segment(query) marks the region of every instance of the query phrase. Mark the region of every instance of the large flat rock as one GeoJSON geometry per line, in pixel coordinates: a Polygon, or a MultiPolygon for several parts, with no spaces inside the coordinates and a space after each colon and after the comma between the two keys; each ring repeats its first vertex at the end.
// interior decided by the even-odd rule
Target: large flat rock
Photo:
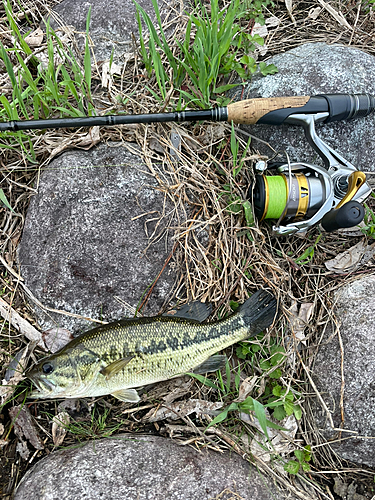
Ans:
{"type": "MultiPolygon", "coordinates": [[[[324,93],[367,93],[375,95],[375,57],[360,50],[346,46],[317,43],[308,43],[271,58],[266,62],[276,64],[279,73],[265,77],[256,74],[245,90],[242,99],[264,97],[307,95],[311,96],[324,93]]],[[[375,149],[375,114],[366,118],[332,123],[318,126],[317,130],[320,137],[362,171],[375,171],[374,161],[375,149]]],[[[285,151],[289,156],[291,161],[302,161],[322,165],[320,158],[306,141],[302,127],[256,125],[244,127],[250,134],[268,143],[285,158],[285,151]]],[[[274,153],[269,147],[256,139],[251,144],[263,154],[273,158],[274,153]]],[[[235,94],[237,101],[240,97],[242,87],[235,94]]]]}
{"type": "Polygon", "coordinates": [[[188,446],[179,446],[171,440],[159,437],[149,437],[123,435],[112,439],[106,439],[89,443],[78,449],[68,449],[56,452],[41,460],[23,479],[15,494],[14,500],[53,500],[57,499],[114,500],[122,499],[131,500],[206,500],[218,498],[228,500],[234,497],[234,492],[244,499],[264,500],[292,498],[276,488],[272,481],[260,474],[254,467],[237,455],[227,453],[221,454],[205,449],[198,451],[188,446]]]}
{"type": "MultiPolygon", "coordinates": [[[[375,358],[375,315],[373,301],[375,290],[375,276],[371,275],[341,287],[335,294],[335,313],[340,322],[340,333],[343,345],[344,407],[344,423],[343,428],[353,432],[342,432],[340,441],[337,431],[332,430],[326,413],[317,400],[315,407],[315,417],[318,425],[327,439],[334,441],[330,445],[341,457],[357,463],[375,467],[375,378],[374,374],[375,358]]],[[[337,334],[333,337],[331,341],[327,342],[333,331],[328,331],[319,350],[314,367],[314,377],[323,398],[331,414],[335,427],[338,428],[342,426],[340,402],[342,384],[341,361],[341,350],[337,334]]]]}
{"type": "MultiPolygon", "coordinates": [[[[41,175],[37,194],[32,198],[26,219],[18,254],[22,274],[26,285],[43,305],[88,317],[110,321],[129,315],[126,309],[115,297],[135,307],[144,293],[161,271],[172,247],[171,234],[161,238],[144,252],[163,211],[170,212],[173,208],[158,189],[154,189],[159,185],[139,156],[130,153],[122,147],[100,146],[89,151],[70,151],[53,160],[41,175]]],[[[45,329],[58,325],[79,333],[93,323],[58,314],[46,313],[36,306],[35,310],[40,326],[45,329]]],[[[168,266],[156,284],[145,314],[157,314],[171,290],[174,275],[168,266]]],[[[156,235],[162,234],[167,219],[156,228],[156,235]]]]}

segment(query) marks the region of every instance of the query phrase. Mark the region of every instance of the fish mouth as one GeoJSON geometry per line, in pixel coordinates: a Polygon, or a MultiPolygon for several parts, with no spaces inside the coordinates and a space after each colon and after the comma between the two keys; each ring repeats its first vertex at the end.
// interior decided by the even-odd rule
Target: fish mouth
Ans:
{"type": "Polygon", "coordinates": [[[56,389],[56,385],[54,382],[42,378],[37,374],[29,373],[28,377],[36,388],[37,390],[32,392],[29,396],[31,398],[37,398],[35,399],[44,398],[51,398],[55,396],[56,389]]]}

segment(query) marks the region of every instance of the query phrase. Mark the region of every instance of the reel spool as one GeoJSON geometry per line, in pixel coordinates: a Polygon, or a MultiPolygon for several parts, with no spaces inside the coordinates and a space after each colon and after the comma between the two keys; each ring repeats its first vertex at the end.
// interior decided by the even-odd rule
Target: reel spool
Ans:
{"type": "Polygon", "coordinates": [[[323,204],[326,198],[325,187],[319,178],[315,177],[307,176],[301,173],[292,173],[290,178],[288,174],[282,174],[273,176],[263,175],[257,175],[255,184],[253,197],[255,214],[259,221],[266,219],[287,219],[300,220],[305,217],[309,218],[316,213],[323,204]]]}
{"type": "MultiPolygon", "coordinates": [[[[352,172],[345,175],[329,175],[326,170],[316,166],[300,163],[278,166],[278,175],[267,175],[263,173],[255,176],[255,184],[250,188],[248,196],[253,202],[255,216],[260,221],[267,219],[273,219],[279,222],[286,220],[284,226],[273,226],[274,231],[278,234],[288,234],[305,230],[320,222],[326,231],[333,231],[339,228],[356,226],[364,219],[364,209],[361,204],[353,199],[366,181],[365,174],[359,171],[352,172]]],[[[270,165],[269,169],[276,168],[270,165]]]]}

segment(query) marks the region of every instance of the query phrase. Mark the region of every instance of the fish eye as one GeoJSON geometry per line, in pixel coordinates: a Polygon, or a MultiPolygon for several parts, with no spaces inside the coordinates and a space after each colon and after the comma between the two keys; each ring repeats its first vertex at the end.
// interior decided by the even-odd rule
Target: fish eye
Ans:
{"type": "Polygon", "coordinates": [[[48,374],[52,373],[54,369],[54,367],[51,363],[47,362],[48,363],[44,363],[42,367],[43,373],[48,374]]]}

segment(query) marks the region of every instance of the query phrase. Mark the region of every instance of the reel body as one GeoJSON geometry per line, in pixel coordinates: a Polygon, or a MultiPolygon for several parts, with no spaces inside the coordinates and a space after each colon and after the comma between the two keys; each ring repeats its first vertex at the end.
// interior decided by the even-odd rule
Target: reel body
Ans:
{"type": "Polygon", "coordinates": [[[371,188],[366,182],[366,176],[321,140],[315,133],[315,122],[325,119],[327,113],[319,113],[315,115],[292,115],[288,118],[287,123],[303,125],[307,140],[323,159],[325,167],[304,163],[272,164],[268,165],[264,162],[258,162],[255,168],[256,172],[255,183],[249,190],[249,198],[253,200],[254,212],[259,221],[266,219],[276,219],[277,223],[273,227],[273,231],[280,236],[304,231],[320,223],[325,231],[332,231],[342,227],[351,227],[360,223],[363,219],[365,211],[360,202],[364,201],[371,192],[371,188]],[[266,175],[266,169],[275,175],[266,175]],[[285,225],[279,225],[282,220],[285,225]]]}

